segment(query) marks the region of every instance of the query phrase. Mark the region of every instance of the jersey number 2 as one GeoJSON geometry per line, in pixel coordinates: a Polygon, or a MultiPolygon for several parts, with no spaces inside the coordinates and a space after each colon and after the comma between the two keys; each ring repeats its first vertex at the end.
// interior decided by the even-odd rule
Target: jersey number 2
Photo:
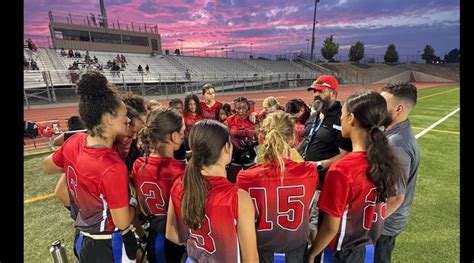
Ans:
{"type": "Polygon", "coordinates": [[[140,188],[141,193],[142,193],[145,198],[145,201],[148,208],[150,212],[154,215],[167,215],[167,211],[164,209],[165,203],[161,190],[157,184],[153,182],[143,182],[140,188]]]}

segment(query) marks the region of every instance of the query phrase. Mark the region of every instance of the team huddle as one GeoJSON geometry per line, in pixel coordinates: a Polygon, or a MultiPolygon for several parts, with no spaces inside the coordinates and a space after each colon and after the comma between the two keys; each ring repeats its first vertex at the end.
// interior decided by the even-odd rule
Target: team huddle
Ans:
{"type": "Polygon", "coordinates": [[[350,95],[343,104],[337,100],[338,82],[334,76],[320,75],[307,90],[313,92],[314,102],[309,106],[300,98],[291,99],[282,107],[274,97],[265,98],[262,112],[254,112],[254,102],[244,97],[235,98],[232,105],[215,100],[215,86],[206,83],[202,88],[203,102],[195,95],[188,95],[183,103],[179,100],[172,100],[168,109],[152,103],[146,105],[143,99],[131,93],[120,96],[116,87],[98,71],[87,71],[76,85],[80,97],[79,114],[83,129],[61,137],[59,149],[44,160],[45,173],[62,173],[54,193],[69,211],[75,226],[73,251],[80,262],[141,262],[144,256],[137,252],[144,246],[148,262],[287,262],[390,262],[396,236],[405,228],[413,200],[420,153],[407,116],[416,103],[417,91],[413,84],[401,83],[385,85],[381,92],[365,91],[350,95]],[[373,246],[373,253],[366,253],[368,246],[373,246]]]}

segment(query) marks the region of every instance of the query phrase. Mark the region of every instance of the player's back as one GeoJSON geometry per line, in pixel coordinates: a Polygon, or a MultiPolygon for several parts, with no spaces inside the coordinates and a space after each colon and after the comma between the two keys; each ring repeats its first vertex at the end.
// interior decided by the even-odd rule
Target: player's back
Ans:
{"type": "Polygon", "coordinates": [[[149,157],[146,165],[144,167],[145,161],[145,157],[141,157],[135,161],[132,171],[132,176],[140,203],[148,216],[166,216],[168,208],[171,187],[172,187],[175,180],[183,176],[185,167],[185,163],[176,160],[171,157],[149,157]]]}
{"type": "Polygon", "coordinates": [[[256,214],[257,244],[260,249],[277,252],[286,252],[301,246],[307,241],[309,234],[309,220],[311,204],[315,195],[318,179],[318,175],[314,164],[307,162],[297,163],[290,160],[285,160],[285,170],[283,180],[280,175],[279,168],[274,164],[263,163],[246,170],[240,171],[237,178],[237,184],[244,190],[248,191],[256,206],[256,214]]]}
{"type": "Polygon", "coordinates": [[[238,188],[235,184],[231,184],[225,177],[217,176],[205,176],[210,191],[207,196],[205,208],[205,216],[202,221],[199,229],[189,231],[189,229],[183,225],[182,216],[182,207],[181,203],[184,190],[184,186],[181,180],[177,180],[171,191],[171,198],[178,223],[178,231],[180,242],[186,242],[186,248],[188,257],[196,262],[240,262],[240,255],[237,232],[238,212],[238,188]]]}

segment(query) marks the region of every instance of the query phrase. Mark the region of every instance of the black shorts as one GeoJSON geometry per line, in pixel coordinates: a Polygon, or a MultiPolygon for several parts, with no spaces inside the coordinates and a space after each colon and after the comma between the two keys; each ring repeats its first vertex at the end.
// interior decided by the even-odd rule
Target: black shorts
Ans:
{"type": "Polygon", "coordinates": [[[186,251],[185,247],[182,245],[177,245],[165,238],[166,221],[166,217],[159,218],[155,217],[152,217],[149,219],[150,223],[149,234],[148,236],[149,244],[147,244],[147,258],[148,262],[181,262],[182,259],[186,251]]]}
{"type": "Polygon", "coordinates": [[[79,262],[118,262],[113,258],[120,259],[119,262],[124,262],[135,261],[138,245],[133,231],[129,231],[123,235],[121,231],[117,231],[112,234],[112,239],[94,239],[85,235],[81,232],[76,240],[74,249],[76,254],[79,255],[79,262]]]}

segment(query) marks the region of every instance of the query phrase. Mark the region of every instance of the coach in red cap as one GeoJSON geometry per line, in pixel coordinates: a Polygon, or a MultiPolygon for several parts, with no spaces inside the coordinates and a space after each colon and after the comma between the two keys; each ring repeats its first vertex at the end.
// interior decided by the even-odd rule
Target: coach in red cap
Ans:
{"type": "MultiPolygon", "coordinates": [[[[323,184],[326,171],[332,162],[343,157],[347,153],[352,150],[350,139],[343,138],[341,134],[341,124],[340,119],[342,106],[340,102],[336,100],[338,92],[338,81],[333,75],[320,75],[307,90],[312,91],[314,100],[312,106],[314,113],[310,116],[305,124],[304,139],[298,151],[306,161],[313,161],[316,163],[320,180],[318,187],[319,191],[323,184]]],[[[316,205],[313,205],[310,227],[313,236],[316,230],[317,214],[316,205]]],[[[317,202],[317,197],[315,203],[317,202]]]]}

